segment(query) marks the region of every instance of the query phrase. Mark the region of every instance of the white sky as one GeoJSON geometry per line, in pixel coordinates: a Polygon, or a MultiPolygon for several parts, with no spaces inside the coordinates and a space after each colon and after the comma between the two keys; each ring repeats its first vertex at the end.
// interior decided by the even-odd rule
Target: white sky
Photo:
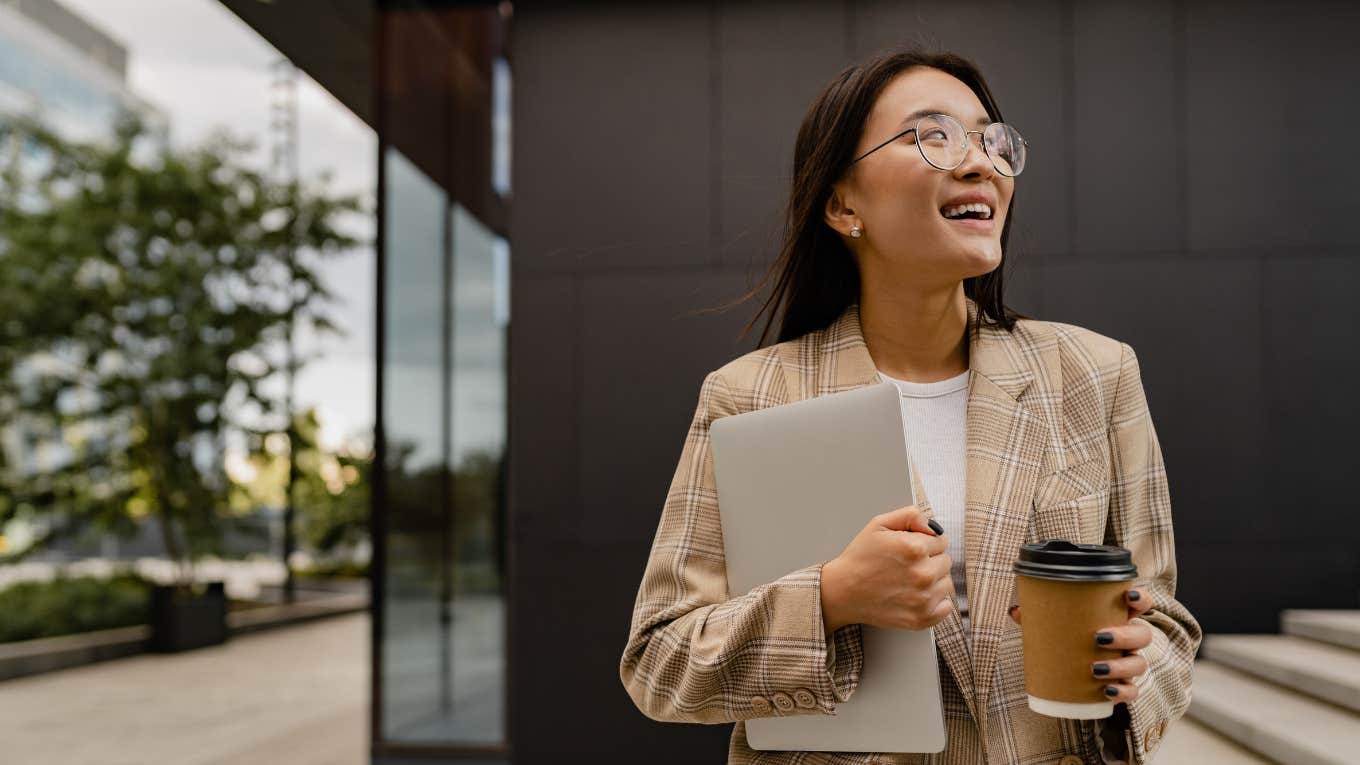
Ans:
{"type": "MultiPolygon", "coordinates": [[[[59,0],[64,5],[126,46],[129,55],[127,79],[131,90],[167,115],[174,144],[196,144],[222,127],[257,144],[256,158],[262,165],[270,160],[269,118],[273,64],[280,54],[216,0],[59,0]]],[[[320,406],[323,442],[332,447],[358,434],[370,442],[374,415],[374,258],[370,247],[328,262],[325,274],[331,287],[341,298],[334,311],[349,334],[323,342],[324,358],[313,363],[301,374],[298,385],[299,404],[320,406]]],[[[371,206],[376,180],[376,133],[304,74],[298,84],[300,165],[304,180],[315,180],[323,171],[332,174],[332,191],[362,194],[371,206]]],[[[371,221],[365,221],[354,232],[371,240],[371,221]]]]}

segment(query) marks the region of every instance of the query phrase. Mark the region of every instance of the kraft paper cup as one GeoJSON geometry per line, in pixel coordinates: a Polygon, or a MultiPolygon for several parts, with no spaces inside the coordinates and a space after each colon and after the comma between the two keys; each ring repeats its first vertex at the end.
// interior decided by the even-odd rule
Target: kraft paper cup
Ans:
{"type": "Polygon", "coordinates": [[[1116,703],[1105,696],[1103,690],[1110,680],[1095,677],[1091,671],[1092,663],[1122,657],[1123,651],[1104,648],[1095,643],[1095,633],[1104,628],[1128,623],[1128,612],[1124,594],[1138,574],[1128,550],[1121,547],[1072,543],[1064,540],[1049,540],[1022,545],[1015,567],[1018,602],[1022,612],[1023,657],[1029,708],[1047,716],[1074,719],[1097,719],[1111,716],[1116,703]]]}

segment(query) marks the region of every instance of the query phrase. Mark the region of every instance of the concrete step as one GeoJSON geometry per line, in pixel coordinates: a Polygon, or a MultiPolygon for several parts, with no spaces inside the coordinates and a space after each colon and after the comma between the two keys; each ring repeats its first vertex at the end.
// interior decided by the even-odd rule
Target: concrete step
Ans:
{"type": "Polygon", "coordinates": [[[1360,610],[1313,610],[1291,609],[1282,612],[1281,618],[1282,632],[1321,641],[1344,647],[1360,650],[1360,610]]]}
{"type": "Polygon", "coordinates": [[[1208,635],[1204,641],[1201,656],[1213,661],[1288,687],[1293,690],[1360,712],[1360,651],[1289,635],[1208,635]]]}
{"type": "Polygon", "coordinates": [[[1196,765],[1274,765],[1273,761],[1260,756],[1186,716],[1167,727],[1165,735],[1152,760],[1157,765],[1182,765],[1189,763],[1196,765]]]}
{"type": "Polygon", "coordinates": [[[1354,765],[1360,746],[1360,714],[1295,692],[1206,659],[1195,663],[1193,697],[1188,716],[1258,754],[1288,765],[1354,765]]]}

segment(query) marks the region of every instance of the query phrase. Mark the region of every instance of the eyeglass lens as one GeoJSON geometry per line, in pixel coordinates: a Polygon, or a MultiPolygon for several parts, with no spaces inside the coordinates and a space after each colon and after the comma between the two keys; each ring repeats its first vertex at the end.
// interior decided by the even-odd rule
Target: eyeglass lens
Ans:
{"type": "MultiPolygon", "coordinates": [[[[916,133],[919,149],[928,162],[941,170],[952,170],[962,163],[967,154],[969,137],[963,125],[949,115],[932,115],[921,119],[918,123],[916,133]]],[[[999,172],[1007,176],[1016,176],[1024,169],[1026,146],[1016,130],[1005,123],[990,123],[982,133],[983,147],[999,172]]]]}

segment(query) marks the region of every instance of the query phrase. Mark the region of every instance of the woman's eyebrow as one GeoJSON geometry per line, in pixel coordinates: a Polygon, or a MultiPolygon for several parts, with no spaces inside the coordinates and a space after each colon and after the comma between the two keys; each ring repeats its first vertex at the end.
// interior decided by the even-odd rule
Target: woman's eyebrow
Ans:
{"type": "MultiPolygon", "coordinates": [[[[899,128],[906,128],[921,118],[933,114],[950,114],[946,110],[938,108],[924,108],[915,111],[905,117],[899,125],[899,128]]],[[[975,125],[982,126],[991,124],[992,120],[988,116],[983,116],[976,121],[975,125]]]]}

